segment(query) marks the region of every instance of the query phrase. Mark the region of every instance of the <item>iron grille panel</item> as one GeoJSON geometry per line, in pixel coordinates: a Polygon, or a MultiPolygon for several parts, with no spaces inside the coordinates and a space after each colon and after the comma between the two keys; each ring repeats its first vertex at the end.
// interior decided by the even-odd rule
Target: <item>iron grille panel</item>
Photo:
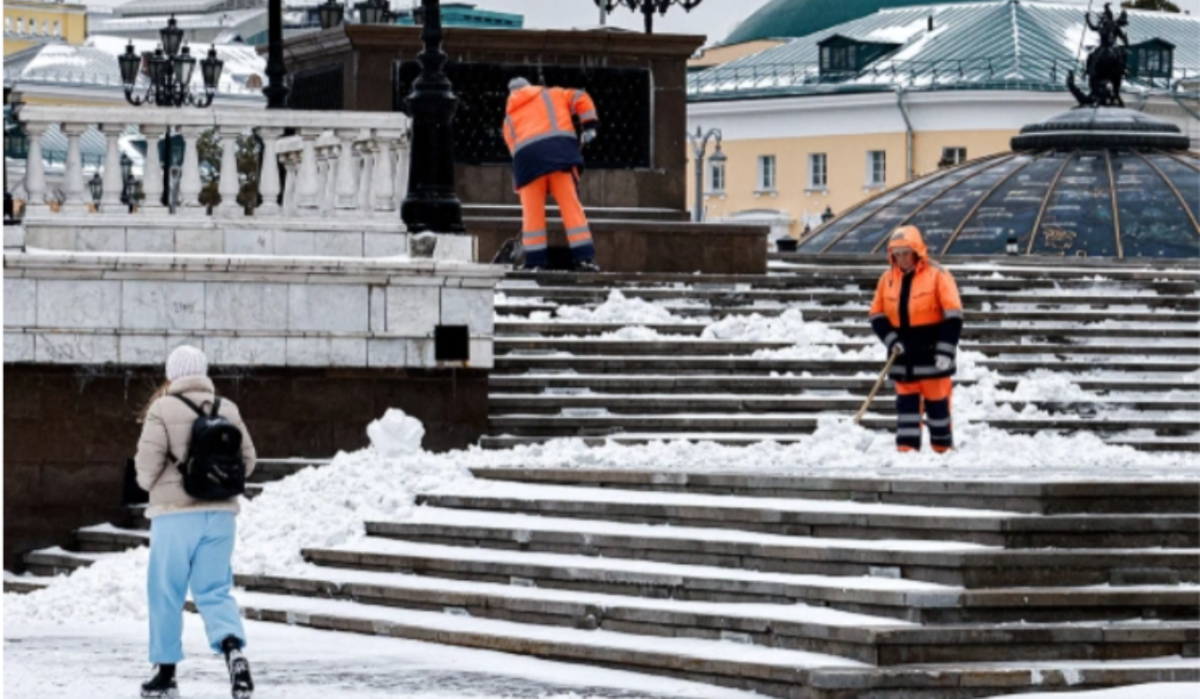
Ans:
{"type": "MultiPolygon", "coordinates": [[[[589,168],[625,169],[650,167],[652,144],[652,94],[651,77],[648,70],[599,67],[530,66],[526,64],[450,63],[445,68],[459,102],[453,123],[456,162],[463,164],[501,164],[512,162],[501,131],[508,94],[507,84],[514,77],[524,77],[537,84],[585,89],[596,103],[601,125],[597,139],[586,147],[585,159],[589,168]]],[[[408,114],[407,98],[421,69],[416,61],[396,62],[393,67],[393,110],[408,114]]]]}
{"type": "Polygon", "coordinates": [[[315,110],[338,111],[343,110],[343,67],[340,63],[294,73],[288,97],[288,107],[297,110],[315,110]]]}

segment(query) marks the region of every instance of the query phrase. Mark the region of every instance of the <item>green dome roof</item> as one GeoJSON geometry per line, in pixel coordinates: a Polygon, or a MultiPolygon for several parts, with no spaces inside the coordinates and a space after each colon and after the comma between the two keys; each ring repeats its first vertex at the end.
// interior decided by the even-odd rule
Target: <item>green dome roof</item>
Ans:
{"type": "Polygon", "coordinates": [[[768,38],[800,37],[873,14],[879,10],[900,7],[970,2],[979,0],[772,0],[734,28],[723,44],[733,44],[768,38]]]}

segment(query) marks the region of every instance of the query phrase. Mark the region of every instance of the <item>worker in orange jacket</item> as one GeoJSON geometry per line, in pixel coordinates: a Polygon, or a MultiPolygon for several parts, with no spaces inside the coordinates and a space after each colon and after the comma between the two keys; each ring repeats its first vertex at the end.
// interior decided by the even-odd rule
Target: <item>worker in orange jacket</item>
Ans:
{"type": "Polygon", "coordinates": [[[963,310],[956,282],[949,272],[930,259],[920,231],[915,226],[904,226],[892,232],[888,245],[889,269],[881,276],[870,312],[871,325],[890,353],[898,355],[889,373],[896,386],[897,430],[896,443],[899,451],[919,451],[922,443],[922,422],[929,428],[931,445],[936,452],[946,452],[953,447],[951,416],[951,377],[955,372],[955,359],[963,325],[963,310]]]}
{"type": "Polygon", "coordinates": [[[580,148],[594,139],[599,122],[593,100],[582,90],[533,86],[525,78],[515,78],[509,84],[510,92],[503,129],[505,139],[514,161],[514,186],[520,197],[523,214],[523,243],[526,269],[543,269],[547,263],[547,232],[545,206],[547,194],[552,194],[559,206],[576,269],[598,273],[592,236],[577,193],[578,178],[584,164],[580,148]],[[577,138],[572,116],[578,118],[582,132],[577,138]]]}

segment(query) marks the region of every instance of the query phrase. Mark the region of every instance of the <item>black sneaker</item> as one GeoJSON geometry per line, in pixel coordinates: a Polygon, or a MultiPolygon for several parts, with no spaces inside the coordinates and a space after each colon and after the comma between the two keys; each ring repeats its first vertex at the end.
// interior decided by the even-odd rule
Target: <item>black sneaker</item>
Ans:
{"type": "Polygon", "coordinates": [[[156,674],[148,681],[141,684],[141,698],[146,699],[179,699],[179,694],[175,677],[175,665],[158,665],[156,674]]]}
{"type": "Polygon", "coordinates": [[[588,273],[597,273],[601,272],[600,267],[596,264],[594,260],[583,260],[576,263],[575,267],[577,271],[588,273]]]}
{"type": "Polygon", "coordinates": [[[235,699],[251,699],[254,687],[251,675],[249,662],[242,653],[240,649],[240,641],[231,635],[222,642],[222,650],[224,651],[231,682],[231,696],[235,699]]]}

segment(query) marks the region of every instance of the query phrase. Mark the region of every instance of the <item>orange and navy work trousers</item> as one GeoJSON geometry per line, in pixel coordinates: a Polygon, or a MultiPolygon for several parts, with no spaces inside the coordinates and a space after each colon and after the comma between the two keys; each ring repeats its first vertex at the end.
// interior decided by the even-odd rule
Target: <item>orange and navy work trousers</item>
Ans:
{"type": "Polygon", "coordinates": [[[538,178],[518,190],[523,212],[523,234],[522,238],[526,267],[547,265],[547,231],[545,207],[547,194],[552,194],[559,207],[566,230],[568,243],[575,261],[592,260],[595,256],[595,250],[587,220],[577,194],[576,175],[568,170],[551,173],[538,178]]]}
{"type": "Polygon", "coordinates": [[[951,413],[952,380],[949,376],[908,382],[896,382],[896,393],[897,425],[896,442],[898,451],[920,451],[922,441],[922,423],[929,428],[931,445],[935,452],[942,453],[953,448],[951,413]]]}

